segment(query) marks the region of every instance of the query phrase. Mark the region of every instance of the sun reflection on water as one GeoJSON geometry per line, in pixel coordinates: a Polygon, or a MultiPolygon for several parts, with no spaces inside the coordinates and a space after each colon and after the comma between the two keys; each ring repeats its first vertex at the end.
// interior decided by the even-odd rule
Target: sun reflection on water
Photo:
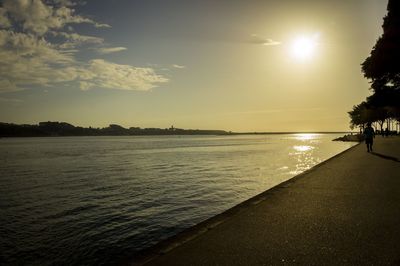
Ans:
{"type": "Polygon", "coordinates": [[[296,162],[293,168],[289,172],[290,175],[296,175],[301,173],[309,169],[314,165],[320,162],[320,158],[316,157],[314,153],[317,146],[314,145],[318,138],[319,134],[307,133],[303,133],[301,134],[295,134],[294,139],[299,142],[292,146],[289,154],[296,162]]]}
{"type": "Polygon", "coordinates": [[[320,135],[321,134],[311,133],[296,133],[298,134],[294,134],[296,140],[301,140],[303,141],[315,139],[316,137],[320,135]]]}
{"type": "Polygon", "coordinates": [[[312,146],[304,145],[300,145],[298,146],[293,146],[293,150],[294,149],[299,152],[304,152],[309,151],[315,148],[312,146]]]}

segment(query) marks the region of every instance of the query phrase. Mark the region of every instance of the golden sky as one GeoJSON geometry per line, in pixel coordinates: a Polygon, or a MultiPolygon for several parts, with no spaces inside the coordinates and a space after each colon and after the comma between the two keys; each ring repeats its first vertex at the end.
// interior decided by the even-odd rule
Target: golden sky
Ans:
{"type": "Polygon", "coordinates": [[[202,129],[220,129],[238,131],[344,131],[349,129],[348,110],[369,95],[369,83],[362,75],[360,66],[381,34],[382,19],[386,12],[387,0],[340,0],[190,1],[86,1],[44,1],[4,0],[0,5],[0,56],[0,122],[35,123],[42,121],[65,121],[75,125],[102,127],[112,123],[124,126],[197,128],[202,129]]]}

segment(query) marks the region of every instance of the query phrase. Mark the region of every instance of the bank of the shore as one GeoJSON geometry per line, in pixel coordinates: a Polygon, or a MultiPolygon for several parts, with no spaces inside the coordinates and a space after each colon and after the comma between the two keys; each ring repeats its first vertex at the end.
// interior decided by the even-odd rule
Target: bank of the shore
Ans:
{"type": "Polygon", "coordinates": [[[310,170],[194,227],[175,237],[163,242],[134,258],[127,264],[136,265],[268,265],[291,264],[316,265],[392,265],[400,263],[400,227],[400,166],[400,137],[385,138],[377,137],[375,142],[374,153],[367,153],[363,144],[354,147],[315,167],[310,170]]]}

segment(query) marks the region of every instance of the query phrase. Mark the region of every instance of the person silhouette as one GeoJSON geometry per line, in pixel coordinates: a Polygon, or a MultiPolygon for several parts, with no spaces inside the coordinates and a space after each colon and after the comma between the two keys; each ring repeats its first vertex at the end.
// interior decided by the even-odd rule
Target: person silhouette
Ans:
{"type": "Polygon", "coordinates": [[[367,125],[367,126],[364,131],[365,141],[365,142],[367,146],[367,152],[372,152],[373,140],[375,133],[373,128],[372,127],[370,121],[367,125]]]}

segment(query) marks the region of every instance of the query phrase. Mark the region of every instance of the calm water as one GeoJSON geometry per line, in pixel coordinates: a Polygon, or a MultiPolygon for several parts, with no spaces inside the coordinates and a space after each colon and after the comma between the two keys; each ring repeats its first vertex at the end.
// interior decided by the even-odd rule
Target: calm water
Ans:
{"type": "Polygon", "coordinates": [[[121,259],[225,210],[273,186],[354,145],[353,143],[332,142],[336,134],[288,134],[283,135],[231,136],[103,137],[28,138],[18,139],[0,139],[0,264],[43,265],[90,265],[115,264],[121,259]]]}

